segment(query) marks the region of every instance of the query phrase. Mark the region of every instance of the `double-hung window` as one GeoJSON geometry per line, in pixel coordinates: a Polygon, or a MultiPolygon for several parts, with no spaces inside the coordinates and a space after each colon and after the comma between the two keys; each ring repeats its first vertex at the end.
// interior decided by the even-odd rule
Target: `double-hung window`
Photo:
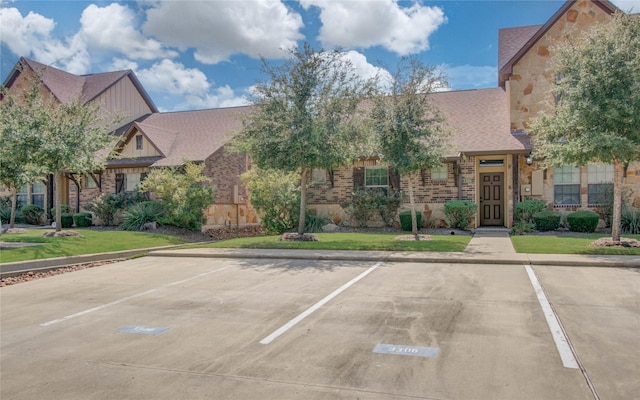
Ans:
{"type": "Polygon", "coordinates": [[[41,181],[37,181],[32,184],[31,189],[31,204],[37,205],[44,209],[45,184],[41,181]]]}
{"type": "Polygon", "coordinates": [[[432,169],[431,170],[431,178],[432,182],[446,182],[448,179],[448,169],[447,164],[443,164],[439,166],[432,169]]]}
{"type": "Polygon", "coordinates": [[[385,194],[388,194],[389,178],[388,167],[366,167],[365,170],[365,188],[378,188],[384,191],[385,194]]]}
{"type": "Polygon", "coordinates": [[[613,192],[613,177],[614,173],[613,169],[613,165],[600,163],[598,164],[591,164],[587,166],[588,186],[588,206],[594,206],[606,204],[612,198],[613,192]]]}
{"type": "Polygon", "coordinates": [[[564,166],[554,166],[554,203],[556,206],[569,205],[580,205],[580,168],[566,165],[564,166]]]}

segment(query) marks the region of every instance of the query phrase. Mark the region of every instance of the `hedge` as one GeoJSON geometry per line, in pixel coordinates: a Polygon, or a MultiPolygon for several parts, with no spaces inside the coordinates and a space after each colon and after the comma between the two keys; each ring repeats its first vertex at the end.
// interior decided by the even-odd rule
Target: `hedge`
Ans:
{"type": "Polygon", "coordinates": [[[477,204],[468,200],[453,200],[445,203],[445,214],[451,227],[465,230],[469,229],[471,221],[475,216],[477,209],[477,204]]]}
{"type": "MultiPolygon", "coordinates": [[[[403,231],[412,231],[411,211],[405,211],[399,214],[400,224],[403,231]]],[[[417,229],[420,229],[422,226],[422,213],[417,211],[416,212],[417,229]]]]}
{"type": "Polygon", "coordinates": [[[76,227],[90,227],[92,224],[92,214],[88,213],[79,213],[73,215],[73,221],[76,227]]]}
{"type": "Polygon", "coordinates": [[[568,215],[567,220],[569,227],[570,231],[577,232],[594,232],[597,228],[599,220],[599,215],[592,211],[584,210],[586,211],[577,211],[568,215]]]}
{"type": "Polygon", "coordinates": [[[555,212],[547,210],[545,211],[540,211],[533,214],[533,220],[538,231],[550,231],[558,229],[560,225],[561,219],[560,213],[555,212]]]}
{"type": "Polygon", "coordinates": [[[539,212],[544,211],[546,207],[545,203],[539,200],[526,200],[517,204],[515,212],[518,220],[526,222],[533,222],[533,215],[539,212]]]}
{"type": "Polygon", "coordinates": [[[62,213],[60,217],[61,217],[61,228],[69,228],[73,226],[74,219],[73,218],[73,214],[69,213],[62,213]]]}

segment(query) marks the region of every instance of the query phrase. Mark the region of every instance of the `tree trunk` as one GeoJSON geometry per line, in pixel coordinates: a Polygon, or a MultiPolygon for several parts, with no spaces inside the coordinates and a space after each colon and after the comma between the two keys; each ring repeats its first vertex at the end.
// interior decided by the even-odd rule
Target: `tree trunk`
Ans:
{"type": "Polygon", "coordinates": [[[62,188],[63,182],[63,177],[62,173],[57,172],[54,174],[55,186],[55,203],[56,213],[55,218],[56,228],[56,232],[62,231],[61,216],[61,206],[63,198],[62,188]]]}
{"type": "Polygon", "coordinates": [[[303,168],[301,174],[301,186],[300,191],[301,189],[300,204],[300,211],[298,227],[298,234],[303,236],[305,227],[306,205],[306,181],[308,169],[303,168]]]}
{"type": "Polygon", "coordinates": [[[415,237],[415,240],[419,240],[420,238],[418,234],[417,219],[415,207],[413,187],[413,175],[411,172],[408,176],[408,186],[410,205],[411,213],[412,229],[412,233],[415,237]]]}
{"type": "Polygon", "coordinates": [[[11,198],[11,210],[9,228],[13,230],[15,223],[15,216],[17,209],[17,190],[18,189],[14,188],[11,198]]]}
{"type": "Polygon", "coordinates": [[[614,159],[614,177],[612,223],[612,241],[620,241],[621,220],[622,200],[622,189],[624,170],[624,164],[618,159],[614,159]]]}

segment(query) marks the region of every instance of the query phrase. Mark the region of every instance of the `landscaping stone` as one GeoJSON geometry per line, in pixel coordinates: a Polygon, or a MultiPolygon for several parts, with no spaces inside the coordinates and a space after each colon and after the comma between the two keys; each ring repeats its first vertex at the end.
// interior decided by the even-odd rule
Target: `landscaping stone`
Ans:
{"type": "Polygon", "coordinates": [[[339,230],[340,229],[338,226],[338,225],[330,223],[323,226],[322,229],[323,232],[335,232],[339,230]]]}
{"type": "Polygon", "coordinates": [[[291,233],[285,233],[281,236],[279,240],[282,241],[319,241],[319,240],[316,235],[306,233],[302,235],[297,234],[299,233],[295,233],[289,232],[291,233]]]}

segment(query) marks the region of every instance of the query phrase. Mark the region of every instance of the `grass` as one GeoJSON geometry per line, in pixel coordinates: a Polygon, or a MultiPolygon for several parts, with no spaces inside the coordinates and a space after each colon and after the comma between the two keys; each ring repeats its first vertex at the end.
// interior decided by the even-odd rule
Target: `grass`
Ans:
{"type": "MultiPolygon", "coordinates": [[[[554,254],[578,254],[601,255],[640,255],[640,248],[621,248],[593,247],[589,245],[597,239],[607,236],[600,234],[585,234],[576,236],[555,235],[543,236],[528,235],[511,237],[514,248],[519,253],[554,254]]],[[[640,240],[640,235],[627,235],[625,233],[622,237],[640,240]]]]}
{"type": "Polygon", "coordinates": [[[387,251],[423,251],[446,252],[463,252],[472,236],[462,235],[432,235],[432,240],[395,240],[400,234],[366,233],[315,233],[320,241],[314,242],[301,242],[279,241],[279,236],[268,236],[233,239],[204,245],[200,245],[196,247],[217,248],[245,248],[278,249],[330,250],[387,251]]]}
{"type": "Polygon", "coordinates": [[[83,235],[79,237],[43,237],[43,233],[53,230],[39,229],[29,229],[26,233],[4,234],[0,236],[0,241],[11,242],[42,243],[40,245],[8,249],[1,249],[0,254],[0,263],[51,258],[57,257],[128,250],[186,243],[181,239],[171,236],[138,232],[118,231],[105,231],[78,229],[73,230],[83,235]]]}

